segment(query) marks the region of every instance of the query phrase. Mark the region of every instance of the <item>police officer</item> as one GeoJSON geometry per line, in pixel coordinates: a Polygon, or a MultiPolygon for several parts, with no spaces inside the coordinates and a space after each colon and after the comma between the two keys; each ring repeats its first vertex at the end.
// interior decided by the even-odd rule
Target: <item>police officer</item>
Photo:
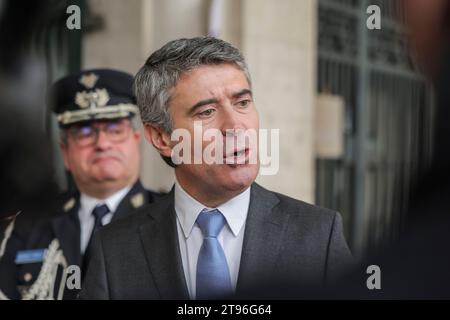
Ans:
{"type": "MultiPolygon", "coordinates": [[[[16,250],[10,257],[14,256],[14,262],[9,261],[10,268],[6,271],[17,277],[18,289],[14,297],[43,298],[55,298],[62,297],[59,290],[60,281],[66,281],[64,269],[68,266],[79,266],[82,274],[89,258],[89,249],[93,234],[102,226],[128,215],[134,210],[154,201],[158,195],[143,188],[139,179],[140,156],[139,145],[141,137],[134,120],[138,110],[135,104],[132,89],[133,76],[123,72],[106,69],[93,69],[70,75],[56,82],[51,89],[49,102],[57,117],[61,132],[61,140],[60,145],[65,167],[70,172],[77,190],[63,195],[54,215],[38,224],[27,238],[24,250],[16,250]],[[41,272],[43,279],[39,279],[38,288],[34,284],[41,272]],[[49,287],[55,287],[51,293],[49,287]],[[52,250],[49,256],[50,246],[52,250]]],[[[76,298],[78,279],[73,279],[72,288],[65,287],[64,298],[76,298]]]]}

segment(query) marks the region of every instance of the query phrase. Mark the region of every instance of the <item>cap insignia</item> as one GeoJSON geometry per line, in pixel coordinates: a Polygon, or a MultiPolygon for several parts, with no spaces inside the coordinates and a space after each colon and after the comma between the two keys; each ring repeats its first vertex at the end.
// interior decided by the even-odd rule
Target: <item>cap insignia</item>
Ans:
{"type": "Polygon", "coordinates": [[[99,78],[96,74],[92,73],[88,73],[90,74],[86,74],[82,75],[80,79],[79,78],[79,83],[86,87],[86,88],[91,89],[95,86],[96,83],[99,78]]]}
{"type": "Polygon", "coordinates": [[[87,107],[93,108],[106,106],[110,98],[108,93],[106,89],[96,89],[95,91],[90,92],[84,91],[76,93],[75,102],[80,108],[89,108],[87,107]]]}

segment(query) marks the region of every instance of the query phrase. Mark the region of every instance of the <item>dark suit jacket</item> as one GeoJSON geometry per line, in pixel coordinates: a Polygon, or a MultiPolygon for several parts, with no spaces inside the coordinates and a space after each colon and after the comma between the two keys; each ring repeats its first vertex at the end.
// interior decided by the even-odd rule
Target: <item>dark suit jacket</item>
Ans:
{"type": "MultiPolygon", "coordinates": [[[[300,284],[321,282],[339,273],[351,261],[351,255],[343,235],[341,218],[339,213],[324,209],[266,190],[255,183],[251,188],[250,206],[246,223],[242,253],[237,286],[237,293],[244,293],[263,279],[288,279],[300,284]]],[[[96,234],[93,244],[92,258],[80,294],[80,299],[189,299],[179,249],[173,191],[157,202],[139,211],[135,214],[105,227],[96,234]]]]}
{"type": "MultiPolygon", "coordinates": [[[[17,232],[15,232],[7,246],[7,251],[4,258],[0,263],[0,288],[11,298],[19,298],[19,294],[16,287],[21,285],[25,287],[31,285],[36,279],[41,268],[42,263],[33,263],[21,265],[16,265],[14,261],[17,251],[22,250],[47,248],[52,240],[56,238],[58,239],[64,255],[67,261],[68,265],[82,265],[82,258],[80,246],[80,224],[78,216],[79,202],[79,193],[74,194],[67,194],[63,196],[57,209],[55,214],[40,221],[32,228],[30,234],[24,234],[19,223],[17,232]]],[[[121,201],[113,217],[112,222],[120,219],[139,208],[153,202],[159,195],[143,188],[142,184],[138,181],[121,201]]],[[[77,290],[66,290],[64,296],[65,299],[76,298],[77,290]]]]}

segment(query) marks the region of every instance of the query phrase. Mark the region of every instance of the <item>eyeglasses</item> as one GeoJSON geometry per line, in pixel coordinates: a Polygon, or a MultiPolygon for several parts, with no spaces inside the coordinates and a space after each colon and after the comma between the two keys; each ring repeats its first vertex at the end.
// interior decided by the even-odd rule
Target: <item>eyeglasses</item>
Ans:
{"type": "Polygon", "coordinates": [[[103,131],[109,140],[114,143],[120,143],[126,140],[129,137],[131,126],[130,120],[122,119],[117,121],[110,121],[102,122],[101,125],[96,124],[92,123],[84,125],[73,126],[68,129],[68,132],[71,138],[76,142],[78,146],[83,147],[94,146],[97,142],[100,131],[103,131]]]}

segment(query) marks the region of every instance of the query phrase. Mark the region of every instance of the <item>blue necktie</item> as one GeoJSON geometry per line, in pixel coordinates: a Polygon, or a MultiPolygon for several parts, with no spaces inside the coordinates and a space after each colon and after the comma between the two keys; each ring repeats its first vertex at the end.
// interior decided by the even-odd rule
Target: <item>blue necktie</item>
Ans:
{"type": "Polygon", "coordinates": [[[196,299],[210,299],[226,297],[232,294],[232,290],[229,269],[223,249],[217,238],[218,235],[224,226],[226,222],[225,218],[218,209],[208,212],[202,211],[197,218],[197,223],[201,230],[204,237],[203,243],[200,250],[197,263],[196,290],[196,299]]]}

